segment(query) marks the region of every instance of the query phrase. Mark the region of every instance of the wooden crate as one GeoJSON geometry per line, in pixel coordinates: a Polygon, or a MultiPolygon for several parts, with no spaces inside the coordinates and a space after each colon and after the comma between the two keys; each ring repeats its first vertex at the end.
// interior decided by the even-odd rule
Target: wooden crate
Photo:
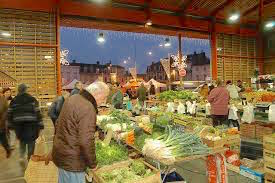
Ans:
{"type": "Polygon", "coordinates": [[[233,146],[234,145],[240,145],[241,140],[240,135],[241,134],[237,134],[233,135],[229,135],[225,137],[225,145],[233,146]]]}
{"type": "Polygon", "coordinates": [[[265,173],[265,183],[275,183],[275,175],[269,174],[270,173],[265,173]]]}
{"type": "Polygon", "coordinates": [[[269,150],[275,152],[275,135],[273,134],[271,135],[267,135],[263,137],[263,145],[264,149],[269,150]]]}
{"type": "Polygon", "coordinates": [[[259,125],[256,125],[256,130],[255,135],[257,139],[263,140],[263,138],[265,135],[269,135],[273,133],[273,129],[272,128],[259,125]]]}
{"type": "Polygon", "coordinates": [[[227,141],[223,138],[219,140],[213,141],[214,140],[210,140],[203,138],[202,137],[202,142],[208,146],[208,147],[215,148],[219,148],[224,146],[226,142],[227,141]]]}
{"type": "Polygon", "coordinates": [[[267,162],[275,164],[275,151],[271,151],[266,149],[264,149],[263,154],[264,161],[267,162]]]}
{"type": "MultiPolygon", "coordinates": [[[[95,171],[91,171],[90,174],[93,178],[93,180],[97,183],[102,183],[106,182],[98,175],[103,172],[113,171],[111,170],[122,168],[128,166],[132,162],[130,161],[125,161],[117,163],[116,163],[112,165],[106,166],[103,167],[95,171]]],[[[160,171],[156,169],[156,168],[144,161],[142,162],[155,173],[152,175],[140,180],[134,181],[131,183],[161,183],[161,176],[160,171]]]]}
{"type": "Polygon", "coordinates": [[[269,173],[270,174],[275,175],[275,163],[265,161],[264,166],[265,173],[269,173]]]}
{"type": "Polygon", "coordinates": [[[244,123],[240,125],[241,136],[247,138],[255,138],[256,136],[256,125],[254,124],[248,124],[244,123]]]}

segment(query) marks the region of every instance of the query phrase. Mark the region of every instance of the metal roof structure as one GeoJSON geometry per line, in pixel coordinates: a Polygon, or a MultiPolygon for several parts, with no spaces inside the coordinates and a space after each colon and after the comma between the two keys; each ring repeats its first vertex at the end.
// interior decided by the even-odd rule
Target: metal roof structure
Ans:
{"type": "Polygon", "coordinates": [[[215,31],[231,34],[243,34],[253,36],[257,35],[258,25],[275,17],[275,0],[45,0],[41,1],[35,0],[0,0],[0,8],[10,8],[27,10],[52,12],[58,9],[61,16],[61,26],[91,28],[111,30],[131,32],[137,32],[170,35],[177,35],[180,31],[183,36],[199,38],[208,38],[209,32],[211,32],[215,24],[215,31]],[[233,24],[228,23],[227,19],[233,12],[238,12],[241,18],[239,23],[233,24]],[[145,24],[148,20],[152,21],[152,26],[146,28],[145,24]]]}

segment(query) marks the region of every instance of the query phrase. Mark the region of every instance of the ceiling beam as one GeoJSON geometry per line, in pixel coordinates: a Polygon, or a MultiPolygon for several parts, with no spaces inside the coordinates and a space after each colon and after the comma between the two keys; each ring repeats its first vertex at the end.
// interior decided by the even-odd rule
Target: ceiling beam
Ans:
{"type": "Polygon", "coordinates": [[[226,1],[211,12],[210,15],[214,17],[222,10],[226,9],[228,7],[233,4],[235,0],[226,0],[226,1]]]}
{"type": "MultiPolygon", "coordinates": [[[[259,6],[259,3],[257,4],[253,7],[249,9],[242,14],[242,16],[246,16],[253,12],[257,10],[259,6]]],[[[273,3],[271,2],[275,2],[275,0],[266,0],[263,2],[264,6],[268,6],[266,5],[273,3]]]]}
{"type": "Polygon", "coordinates": [[[187,0],[187,2],[183,1],[185,2],[181,4],[183,5],[180,6],[180,8],[181,13],[183,13],[193,4],[191,3],[195,0],[187,0]]]}

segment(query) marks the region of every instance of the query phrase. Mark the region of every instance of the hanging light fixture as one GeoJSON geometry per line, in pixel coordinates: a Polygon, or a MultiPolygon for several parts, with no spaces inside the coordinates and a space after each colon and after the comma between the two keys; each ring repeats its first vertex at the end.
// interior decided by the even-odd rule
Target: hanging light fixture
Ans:
{"type": "Polygon", "coordinates": [[[240,14],[238,13],[234,13],[230,15],[229,18],[230,23],[231,22],[235,22],[240,18],[240,14]]]}
{"type": "Polygon", "coordinates": [[[147,20],[145,25],[148,26],[152,26],[152,21],[149,19],[147,20]]]}
{"type": "Polygon", "coordinates": [[[149,50],[148,55],[152,55],[152,52],[150,51],[149,50]]]}
{"type": "Polygon", "coordinates": [[[167,47],[171,46],[170,40],[171,39],[167,38],[166,37],[164,46],[167,47]]]}
{"type": "Polygon", "coordinates": [[[1,35],[5,37],[10,37],[12,35],[8,32],[2,32],[1,35]]]}
{"type": "Polygon", "coordinates": [[[104,34],[103,33],[99,33],[97,40],[99,43],[104,43],[105,41],[104,34]]]}
{"type": "Polygon", "coordinates": [[[275,27],[275,21],[270,21],[265,24],[265,28],[270,29],[274,27],[275,27]]]}

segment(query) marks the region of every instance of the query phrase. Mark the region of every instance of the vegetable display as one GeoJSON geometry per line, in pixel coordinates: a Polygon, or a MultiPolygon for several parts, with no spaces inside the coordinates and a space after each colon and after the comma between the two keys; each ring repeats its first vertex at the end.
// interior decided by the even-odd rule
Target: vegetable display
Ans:
{"type": "Polygon", "coordinates": [[[100,123],[100,126],[105,130],[111,129],[115,132],[129,131],[134,129],[134,125],[131,121],[129,117],[125,114],[117,110],[114,110],[110,113],[109,118],[108,118],[103,119],[100,123]]]}
{"type": "Polygon", "coordinates": [[[193,93],[192,92],[187,90],[183,91],[176,91],[171,90],[167,91],[160,93],[158,97],[160,99],[158,100],[167,101],[174,101],[175,99],[182,100],[192,100],[197,99],[197,95],[193,93]]]}
{"type": "Polygon", "coordinates": [[[194,133],[184,133],[168,126],[167,128],[167,132],[165,134],[154,139],[147,139],[145,140],[145,144],[142,150],[143,154],[147,156],[148,157],[158,160],[167,164],[173,164],[176,160],[177,157],[183,157],[195,155],[200,155],[208,153],[209,149],[207,146],[202,143],[200,137],[194,133]]]}
{"type": "Polygon", "coordinates": [[[153,174],[154,173],[150,170],[152,169],[147,169],[143,162],[139,160],[134,160],[133,162],[129,164],[129,166],[118,168],[115,169],[110,172],[105,172],[98,175],[103,178],[104,182],[109,183],[130,183],[134,181],[140,180],[153,174]]]}
{"type": "Polygon", "coordinates": [[[112,142],[108,145],[106,145],[102,142],[101,141],[97,141],[96,144],[96,155],[97,163],[99,167],[101,166],[113,164],[113,163],[125,160],[129,159],[128,158],[128,153],[126,148],[113,142],[112,142]]]}

